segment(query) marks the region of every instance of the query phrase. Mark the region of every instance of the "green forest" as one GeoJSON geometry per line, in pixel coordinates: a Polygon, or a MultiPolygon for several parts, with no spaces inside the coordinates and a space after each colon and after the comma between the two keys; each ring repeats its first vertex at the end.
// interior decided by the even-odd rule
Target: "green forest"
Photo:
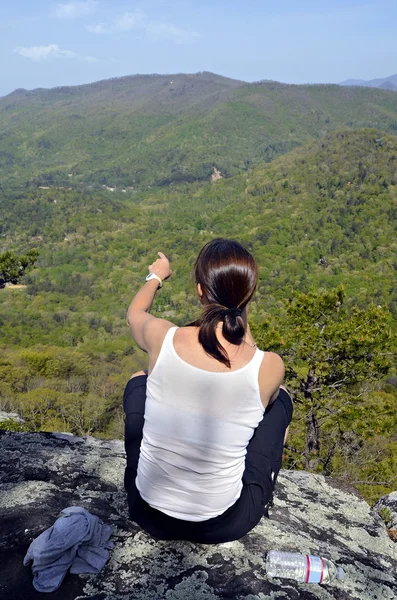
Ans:
{"type": "Polygon", "coordinates": [[[68,431],[75,434],[114,438],[123,436],[122,393],[130,374],[145,366],[146,356],[131,339],[125,320],[126,309],[160,249],[170,258],[173,274],[156,296],[153,311],[181,326],[197,317],[199,307],[191,277],[191,267],[203,243],[217,236],[236,238],[253,253],[259,265],[259,284],[249,312],[250,326],[260,348],[279,352],[286,364],[286,382],[295,400],[295,416],[285,453],[285,467],[309,469],[353,483],[370,503],[396,488],[397,458],[396,284],[397,144],[397,94],[381,90],[327,86],[285,86],[269,83],[250,85],[208,74],[175,77],[173,91],[164,76],[120,79],[84,86],[29,92],[20,90],[0,100],[1,143],[0,234],[0,410],[19,413],[24,423],[3,422],[0,426],[33,431],[68,431]],[[73,126],[69,116],[82,114],[73,126]],[[222,178],[210,180],[215,168],[222,178]]]}

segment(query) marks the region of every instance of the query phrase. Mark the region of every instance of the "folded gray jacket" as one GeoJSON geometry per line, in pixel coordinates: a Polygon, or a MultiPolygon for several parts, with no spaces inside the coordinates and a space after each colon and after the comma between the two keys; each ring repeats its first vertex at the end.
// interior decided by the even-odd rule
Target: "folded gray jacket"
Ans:
{"type": "Polygon", "coordinates": [[[114,546],[109,540],[112,533],[112,527],[105,524],[97,517],[80,507],[68,507],[61,512],[61,517],[56,520],[54,524],[37,537],[30,545],[23,562],[25,566],[32,560],[33,584],[36,590],[40,592],[51,592],[56,590],[61,584],[70,566],[70,573],[98,573],[105,564],[109,557],[109,550],[114,546]]]}

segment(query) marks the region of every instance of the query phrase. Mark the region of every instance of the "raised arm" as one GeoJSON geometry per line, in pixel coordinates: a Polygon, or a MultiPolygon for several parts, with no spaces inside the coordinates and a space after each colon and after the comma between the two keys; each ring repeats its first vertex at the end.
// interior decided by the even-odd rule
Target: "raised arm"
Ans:
{"type": "Polygon", "coordinates": [[[162,252],[158,252],[159,258],[148,267],[149,273],[156,276],[146,281],[146,282],[137,293],[133,299],[127,311],[127,321],[134,339],[143,351],[150,352],[154,336],[164,328],[169,328],[173,324],[162,319],[158,319],[150,315],[150,311],[156,291],[162,284],[162,282],[170,277],[172,273],[167,257],[162,252]]]}

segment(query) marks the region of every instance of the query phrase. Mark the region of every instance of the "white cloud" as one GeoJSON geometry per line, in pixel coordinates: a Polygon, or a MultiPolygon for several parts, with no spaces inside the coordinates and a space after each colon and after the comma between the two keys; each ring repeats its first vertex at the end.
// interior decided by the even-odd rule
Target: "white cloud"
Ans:
{"type": "Polygon", "coordinates": [[[190,30],[185,30],[168,23],[150,23],[147,29],[150,37],[155,41],[164,41],[168,40],[173,41],[178,44],[183,44],[195,41],[199,37],[199,34],[190,30]]]}
{"type": "Polygon", "coordinates": [[[77,58],[82,61],[90,63],[99,62],[100,62],[98,58],[90,56],[78,56],[77,58]]]}
{"type": "Polygon", "coordinates": [[[46,46],[18,47],[13,50],[13,52],[19,54],[19,55],[37,62],[49,59],[58,59],[62,58],[71,59],[76,59],[87,62],[96,62],[99,60],[94,57],[88,56],[81,56],[70,50],[63,50],[56,44],[50,44],[46,46]]]}
{"type": "Polygon", "coordinates": [[[91,25],[86,28],[92,33],[101,34],[125,33],[134,30],[139,30],[144,28],[147,22],[147,15],[142,10],[138,9],[134,11],[124,13],[107,24],[103,24],[91,25]]]}
{"type": "Polygon", "coordinates": [[[50,58],[75,58],[76,54],[71,51],[67,50],[62,50],[57,44],[51,44],[46,46],[20,47],[15,48],[13,52],[18,54],[24,57],[37,61],[44,60],[50,58]]]}
{"type": "Polygon", "coordinates": [[[117,32],[125,32],[136,29],[140,29],[145,26],[147,18],[146,14],[142,10],[137,10],[133,12],[126,12],[114,21],[114,27],[117,32]]]}
{"type": "Polygon", "coordinates": [[[107,23],[103,24],[90,25],[86,27],[91,33],[100,34],[109,34],[126,33],[133,30],[145,32],[150,40],[155,41],[171,41],[178,44],[183,44],[193,42],[200,36],[194,31],[182,29],[170,23],[150,21],[147,15],[142,10],[138,9],[131,12],[126,12],[107,23]]]}
{"type": "Polygon", "coordinates": [[[95,25],[91,25],[87,26],[88,31],[89,31],[92,33],[100,34],[107,33],[106,28],[102,25],[99,24],[95,25]]]}
{"type": "Polygon", "coordinates": [[[68,3],[62,4],[58,4],[51,15],[59,19],[67,19],[72,20],[92,15],[96,12],[97,4],[96,0],[81,1],[83,2],[76,1],[72,1],[68,3]]]}

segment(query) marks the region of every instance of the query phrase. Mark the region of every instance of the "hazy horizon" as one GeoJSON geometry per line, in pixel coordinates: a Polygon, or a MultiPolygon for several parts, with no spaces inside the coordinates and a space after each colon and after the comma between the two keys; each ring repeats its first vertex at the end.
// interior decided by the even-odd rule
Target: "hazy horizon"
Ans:
{"type": "MultiPolygon", "coordinates": [[[[123,75],[113,76],[79,83],[69,84],[66,83],[61,85],[37,87],[33,88],[15,88],[6,94],[0,95],[0,97],[4,97],[20,89],[25,89],[28,91],[32,91],[36,89],[52,89],[62,87],[73,87],[92,84],[113,79],[119,79],[131,77],[148,76],[168,76],[189,75],[194,75],[198,73],[210,73],[217,76],[223,77],[250,84],[251,83],[256,83],[262,81],[272,81],[283,84],[290,85],[337,85],[344,82],[316,82],[294,83],[271,79],[261,79],[249,81],[242,79],[238,79],[225,75],[204,70],[193,73],[184,72],[174,73],[131,73],[123,75]]],[[[392,75],[390,74],[383,77],[381,76],[375,79],[386,79],[392,75]]],[[[348,78],[353,81],[357,78],[348,78]]]]}
{"type": "Polygon", "coordinates": [[[298,8],[294,1],[252,0],[248,5],[240,0],[172,0],[142,0],[136,3],[125,0],[91,0],[62,2],[19,0],[2,8],[0,46],[1,68],[0,97],[20,88],[28,89],[80,85],[106,79],[137,74],[169,74],[207,71],[248,82],[271,80],[294,84],[337,83],[351,78],[368,80],[397,73],[397,50],[393,25],[397,16],[397,5],[391,0],[380,0],[376,3],[362,0],[327,0],[320,4],[314,0],[302,0],[298,8]]]}

